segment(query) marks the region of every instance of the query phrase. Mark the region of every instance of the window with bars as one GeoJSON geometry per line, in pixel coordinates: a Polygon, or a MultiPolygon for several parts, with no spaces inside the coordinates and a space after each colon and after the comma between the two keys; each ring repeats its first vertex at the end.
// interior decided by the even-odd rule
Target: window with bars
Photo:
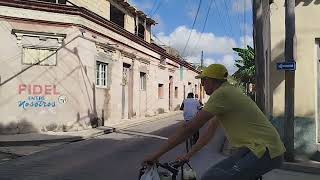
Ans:
{"type": "Polygon", "coordinates": [[[55,66],[57,63],[57,49],[55,48],[37,47],[23,47],[23,55],[22,62],[23,64],[32,65],[38,65],[55,66]]]}
{"type": "Polygon", "coordinates": [[[107,87],[108,83],[107,85],[108,64],[106,63],[102,63],[104,62],[97,61],[96,64],[96,85],[100,87],[107,87]]]}
{"type": "Polygon", "coordinates": [[[140,90],[141,90],[145,91],[146,89],[146,73],[142,72],[140,72],[140,90]]]}

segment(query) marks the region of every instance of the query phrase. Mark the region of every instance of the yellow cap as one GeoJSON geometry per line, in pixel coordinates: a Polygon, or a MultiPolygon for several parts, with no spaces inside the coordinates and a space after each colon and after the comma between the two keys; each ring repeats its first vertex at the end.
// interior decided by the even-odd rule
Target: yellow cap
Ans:
{"type": "Polygon", "coordinates": [[[222,79],[227,79],[228,75],[228,71],[224,65],[220,64],[212,64],[210,65],[202,71],[202,73],[197,76],[195,76],[196,79],[200,79],[206,77],[210,78],[219,79],[224,80],[222,79]]]}

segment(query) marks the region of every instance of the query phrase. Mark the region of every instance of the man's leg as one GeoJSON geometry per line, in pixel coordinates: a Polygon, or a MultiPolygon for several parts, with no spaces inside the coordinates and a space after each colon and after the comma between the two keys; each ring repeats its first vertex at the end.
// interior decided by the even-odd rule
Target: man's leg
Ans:
{"type": "Polygon", "coordinates": [[[279,162],[281,162],[281,157],[271,159],[268,150],[260,159],[255,156],[251,151],[247,150],[247,153],[237,153],[226,159],[214,166],[209,169],[203,176],[201,180],[235,180],[233,179],[240,180],[249,180],[254,179],[259,176],[264,174],[269,171],[280,166],[279,162]]]}
{"type": "Polygon", "coordinates": [[[250,150],[246,148],[242,148],[236,152],[226,159],[223,160],[217,164],[211,167],[206,171],[204,175],[202,175],[201,180],[222,180],[232,179],[232,175],[233,173],[228,172],[231,168],[232,170],[233,165],[247,154],[251,151],[250,150]]]}
{"type": "Polygon", "coordinates": [[[189,138],[185,141],[186,145],[186,150],[188,154],[189,151],[189,138]]]}
{"type": "Polygon", "coordinates": [[[199,138],[199,131],[197,131],[193,136],[193,145],[196,144],[196,143],[199,138]]]}

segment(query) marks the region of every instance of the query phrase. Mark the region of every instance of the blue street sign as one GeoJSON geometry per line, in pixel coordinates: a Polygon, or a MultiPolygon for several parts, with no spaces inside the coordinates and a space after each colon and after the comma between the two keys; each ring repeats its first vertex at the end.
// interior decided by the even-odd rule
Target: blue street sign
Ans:
{"type": "Polygon", "coordinates": [[[297,70],[296,69],[296,62],[294,61],[290,62],[285,62],[277,63],[277,70],[293,71],[297,70]]]}

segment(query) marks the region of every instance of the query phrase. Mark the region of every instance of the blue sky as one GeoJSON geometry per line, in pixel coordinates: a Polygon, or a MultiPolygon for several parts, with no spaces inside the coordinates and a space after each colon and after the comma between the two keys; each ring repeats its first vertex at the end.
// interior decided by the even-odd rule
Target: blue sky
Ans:
{"type": "Polygon", "coordinates": [[[224,63],[231,73],[237,70],[234,66],[234,61],[237,57],[232,50],[233,47],[243,47],[245,44],[252,45],[252,9],[251,0],[211,0],[202,0],[198,15],[193,30],[192,27],[199,4],[200,0],[131,0],[129,2],[157,21],[158,24],[151,29],[154,36],[154,40],[159,44],[163,44],[175,48],[190,62],[196,63],[200,62],[201,52],[203,50],[206,64],[217,63],[224,63]],[[211,7],[208,16],[206,26],[204,26],[206,17],[209,7],[211,7]],[[190,35],[189,44],[186,43],[190,35]]]}

